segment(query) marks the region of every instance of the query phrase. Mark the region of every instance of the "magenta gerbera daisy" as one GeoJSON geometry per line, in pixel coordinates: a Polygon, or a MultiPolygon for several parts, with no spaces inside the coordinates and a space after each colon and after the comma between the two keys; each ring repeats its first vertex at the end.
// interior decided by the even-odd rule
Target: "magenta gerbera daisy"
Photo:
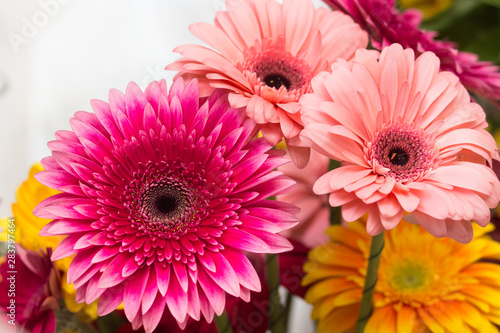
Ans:
{"type": "Polygon", "coordinates": [[[326,3],[352,16],[354,20],[370,34],[372,45],[379,50],[395,42],[406,48],[412,48],[417,56],[427,51],[433,52],[440,58],[442,70],[451,71],[459,77],[463,85],[471,92],[485,97],[491,100],[500,100],[500,74],[499,67],[488,61],[479,61],[478,56],[473,53],[458,51],[456,43],[434,39],[438,33],[431,31],[425,31],[419,29],[422,18],[422,12],[411,8],[401,12],[396,9],[394,0],[322,0],[326,3]]]}
{"type": "Polygon", "coordinates": [[[255,120],[264,136],[272,146],[284,138],[292,159],[296,165],[303,167],[307,164],[309,149],[300,142],[298,134],[303,127],[300,117],[300,106],[297,102],[304,93],[309,92],[311,79],[321,71],[329,70],[332,62],[338,58],[351,59],[357,48],[367,46],[368,36],[350,17],[339,12],[332,12],[325,8],[316,9],[310,0],[284,0],[283,5],[273,0],[244,0],[234,3],[226,1],[227,11],[218,11],[214,25],[203,23],[194,24],[189,28],[192,33],[215,50],[196,45],[183,45],[174,50],[184,56],[166,69],[178,70],[180,75],[186,78],[195,77],[199,79],[203,92],[207,93],[216,88],[224,88],[230,91],[229,99],[233,107],[246,107],[247,115],[255,120]]]}
{"type": "Polygon", "coordinates": [[[342,216],[347,221],[355,221],[368,212],[367,231],[371,236],[395,227],[405,215],[406,220],[418,223],[436,237],[446,236],[461,242],[469,242],[472,237],[471,220],[484,227],[490,220],[489,208],[496,207],[500,198],[500,182],[491,168],[493,158],[499,158],[494,138],[486,131],[485,113],[478,104],[470,102],[470,97],[455,75],[449,72],[439,72],[439,59],[428,51],[415,60],[412,49],[404,49],[397,43],[382,50],[379,59],[376,51],[359,50],[351,63],[341,62],[333,65],[331,74],[325,73],[312,81],[314,93],[306,95],[301,99],[305,127],[301,137],[315,149],[329,157],[343,162],[342,166],[323,175],[314,185],[314,191],[319,194],[330,193],[329,201],[332,206],[342,205],[342,216]]]}
{"type": "Polygon", "coordinates": [[[56,333],[56,317],[55,310],[59,308],[59,302],[62,296],[60,280],[60,273],[50,259],[52,252],[51,248],[38,252],[25,249],[18,245],[14,256],[11,252],[1,259],[3,263],[0,267],[0,307],[5,313],[1,314],[5,317],[3,323],[9,322],[12,327],[19,326],[19,332],[45,333],[56,333]]]}
{"type": "Polygon", "coordinates": [[[92,100],[93,113],[78,111],[70,122],[73,131],[57,131],[56,140],[48,143],[53,155],[41,160],[46,170],[37,174],[37,179],[44,184],[63,192],[46,199],[34,210],[37,216],[55,219],[42,230],[42,235],[69,235],[54,251],[53,260],[76,254],[67,272],[68,280],[77,290],[77,301],[90,303],[98,299],[98,314],[102,316],[112,311],[123,301],[126,316],[136,329],[142,325],[150,333],[157,325],[166,307],[182,327],[189,317],[199,321],[201,313],[209,323],[215,314],[221,314],[225,304],[225,293],[248,300],[251,291],[261,291],[259,277],[242,251],[261,253],[278,253],[292,249],[290,243],[276,233],[295,225],[297,209],[291,205],[264,199],[292,189],[295,182],[273,169],[287,161],[281,152],[274,149],[263,139],[252,140],[256,132],[254,121],[245,117],[244,110],[230,108],[226,93],[216,91],[200,106],[198,83],[194,80],[187,85],[179,78],[168,93],[165,81],[151,83],[143,92],[132,82],[124,93],[111,89],[108,102],[92,100]]]}

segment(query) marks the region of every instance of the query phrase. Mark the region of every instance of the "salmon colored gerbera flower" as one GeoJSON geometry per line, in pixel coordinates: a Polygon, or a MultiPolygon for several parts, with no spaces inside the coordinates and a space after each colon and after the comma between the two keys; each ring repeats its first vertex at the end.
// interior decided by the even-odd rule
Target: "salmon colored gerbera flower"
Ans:
{"type": "MultiPolygon", "coordinates": [[[[385,234],[385,248],[381,255],[377,283],[375,288],[373,313],[365,328],[365,332],[395,333],[400,332],[499,332],[493,324],[500,324],[500,265],[479,260],[500,259],[500,244],[484,234],[494,229],[492,223],[483,229],[475,225],[473,240],[467,244],[461,244],[447,238],[437,239],[429,234],[420,226],[407,223],[402,223],[385,234]]],[[[369,255],[371,237],[365,232],[365,222],[356,221],[345,226],[332,226],[327,232],[331,239],[329,243],[313,249],[309,254],[309,261],[303,266],[306,273],[302,283],[310,286],[304,298],[314,305],[312,317],[319,320],[318,333],[354,332],[361,301],[369,255]]]]}
{"type": "Polygon", "coordinates": [[[76,254],[68,270],[68,280],[77,290],[77,301],[90,303],[98,299],[98,314],[102,316],[111,312],[123,302],[125,314],[135,329],[143,325],[147,333],[153,331],[167,308],[182,328],[190,317],[198,321],[203,315],[208,322],[223,311],[227,294],[249,301],[251,291],[261,291],[259,276],[243,252],[276,253],[291,250],[291,244],[278,233],[295,225],[297,208],[289,204],[264,199],[290,191],[296,183],[274,169],[288,161],[283,152],[272,148],[264,139],[253,140],[256,130],[254,121],[245,117],[244,110],[231,108],[225,92],[217,91],[200,103],[198,83],[194,80],[185,86],[182,79],[178,79],[168,92],[165,81],[151,83],[144,92],[134,83],[129,84],[125,94],[111,89],[108,102],[94,100],[91,105],[95,113],[78,111],[70,122],[73,131],[57,131],[56,140],[48,143],[53,155],[41,160],[45,170],[37,174],[39,182],[63,192],[44,200],[34,211],[37,216],[55,219],[42,229],[41,235],[69,235],[54,251],[53,260],[76,254]]]}
{"type": "Polygon", "coordinates": [[[284,137],[293,161],[302,168],[307,162],[309,149],[300,142],[298,135],[302,128],[298,100],[304,93],[309,92],[311,79],[321,71],[329,70],[331,63],[338,58],[351,59],[357,47],[367,47],[368,39],[367,34],[346,15],[339,12],[332,12],[325,8],[315,9],[310,0],[285,0],[282,5],[274,0],[244,0],[236,2],[226,1],[227,11],[221,11],[217,13],[215,24],[199,23],[191,26],[190,31],[197,37],[211,46],[214,50],[196,45],[184,45],[174,49],[184,57],[166,68],[179,71],[180,75],[186,78],[196,77],[200,82],[202,91],[206,94],[216,88],[225,88],[231,91],[229,98],[233,107],[246,107],[247,115],[255,120],[268,142],[274,146],[284,137]]]}
{"type": "Polygon", "coordinates": [[[384,49],[378,60],[376,51],[359,50],[351,64],[344,61],[334,64],[332,71],[316,78],[312,82],[314,93],[302,97],[304,129],[302,139],[312,147],[330,158],[344,162],[342,166],[325,174],[315,183],[314,191],[319,194],[330,193],[330,205],[342,207],[342,216],[348,222],[356,220],[369,211],[367,229],[370,236],[395,227],[407,212],[406,220],[418,223],[436,237],[450,237],[460,242],[468,242],[472,237],[471,220],[484,227],[490,220],[490,209],[497,206],[500,196],[500,182],[490,167],[494,158],[498,158],[497,146],[492,136],[486,130],[485,113],[478,104],[470,102],[470,97],[455,75],[449,72],[439,72],[439,60],[432,52],[425,53],[415,60],[413,51],[396,44],[384,49]]]}

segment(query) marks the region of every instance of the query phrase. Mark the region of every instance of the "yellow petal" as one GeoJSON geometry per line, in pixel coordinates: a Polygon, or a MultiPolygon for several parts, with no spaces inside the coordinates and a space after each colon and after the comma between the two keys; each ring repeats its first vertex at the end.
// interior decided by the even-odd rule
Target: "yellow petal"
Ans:
{"type": "Polygon", "coordinates": [[[466,268],[460,272],[466,275],[473,276],[480,279],[483,284],[487,284],[496,286],[500,286],[500,265],[491,263],[486,263],[482,262],[480,263],[476,263],[466,268]]]}
{"type": "Polygon", "coordinates": [[[375,308],[373,313],[368,322],[365,328],[365,333],[372,332],[397,333],[396,314],[392,306],[393,305],[389,305],[381,308],[375,308]]]}
{"type": "Polygon", "coordinates": [[[345,308],[345,306],[359,306],[361,298],[362,290],[358,289],[359,290],[353,290],[338,294],[331,295],[318,299],[314,304],[313,310],[311,315],[313,319],[319,319],[326,318],[331,312],[341,308],[345,308]]]}
{"type": "Polygon", "coordinates": [[[360,288],[359,288],[351,290],[340,293],[334,300],[334,305],[338,307],[349,305],[356,303],[360,303],[362,296],[362,289],[360,288]]]}
{"type": "Polygon", "coordinates": [[[419,316],[423,321],[430,331],[434,333],[445,333],[445,330],[442,325],[435,320],[432,315],[431,315],[423,308],[419,308],[418,307],[417,312],[419,316]]]}
{"type": "Polygon", "coordinates": [[[350,249],[346,245],[328,243],[324,245],[317,247],[313,249],[309,252],[309,256],[310,260],[315,261],[321,264],[329,265],[334,266],[340,266],[354,268],[359,268],[365,260],[360,252],[357,252],[350,249]]]}
{"type": "MultiPolygon", "coordinates": [[[[351,228],[346,228],[345,226],[337,225],[335,226],[329,227],[325,233],[330,236],[333,241],[339,242],[346,245],[351,248],[357,250],[359,247],[358,242],[364,238],[355,229],[351,228]]],[[[366,230],[364,233],[366,234],[366,230]]]]}
{"type": "Polygon", "coordinates": [[[400,333],[412,333],[414,330],[414,328],[419,322],[415,320],[416,318],[416,313],[415,311],[412,307],[404,305],[399,310],[397,313],[397,332],[400,333]]]}
{"type": "Polygon", "coordinates": [[[305,286],[310,284],[324,279],[333,277],[338,276],[350,276],[358,273],[355,269],[333,266],[319,265],[314,262],[306,262],[304,266],[304,270],[307,274],[302,281],[302,285],[305,286]]]}
{"type": "Polygon", "coordinates": [[[354,282],[348,281],[344,278],[334,278],[330,279],[324,280],[315,284],[309,288],[306,294],[305,299],[307,302],[312,303],[316,301],[321,298],[341,292],[355,288],[361,289],[354,282]]]}
{"type": "Polygon", "coordinates": [[[311,316],[313,320],[326,318],[325,317],[335,309],[333,305],[333,304],[335,297],[335,296],[330,295],[317,300],[314,304],[313,309],[311,313],[311,316]]]}
{"type": "Polygon", "coordinates": [[[341,333],[355,326],[357,319],[357,315],[359,312],[359,304],[338,308],[323,319],[320,320],[318,324],[318,333],[341,333]]]}
{"type": "Polygon", "coordinates": [[[461,317],[464,321],[466,323],[470,326],[474,328],[478,329],[482,326],[485,319],[479,310],[474,306],[467,302],[456,301],[458,302],[453,302],[453,306],[459,313],[461,317]]]}
{"type": "Polygon", "coordinates": [[[452,332],[462,332],[463,327],[463,323],[460,317],[450,314],[451,310],[447,305],[447,303],[440,302],[431,306],[427,306],[426,308],[429,314],[442,326],[448,330],[452,332]]]}
{"type": "Polygon", "coordinates": [[[492,305],[496,307],[500,307],[500,291],[485,285],[469,284],[471,285],[465,285],[461,290],[461,292],[468,296],[479,300],[492,305]]]}

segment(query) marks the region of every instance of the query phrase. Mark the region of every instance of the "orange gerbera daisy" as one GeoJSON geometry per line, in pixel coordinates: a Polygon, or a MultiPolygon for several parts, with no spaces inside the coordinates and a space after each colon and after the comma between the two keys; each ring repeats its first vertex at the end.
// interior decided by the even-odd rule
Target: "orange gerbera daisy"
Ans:
{"type": "MultiPolygon", "coordinates": [[[[421,226],[408,223],[402,223],[385,234],[385,248],[382,253],[378,273],[378,282],[375,288],[373,313],[366,326],[365,332],[407,332],[411,333],[434,332],[500,332],[493,324],[500,324],[500,265],[490,262],[478,262],[482,259],[500,259],[500,244],[485,234],[495,228],[490,224],[485,229],[474,226],[474,238],[469,244],[461,244],[448,238],[438,239],[426,232],[421,226]]],[[[365,232],[365,221],[357,221],[346,226],[333,226],[326,230],[332,241],[310,251],[309,260],[303,268],[307,274],[302,282],[310,287],[305,298],[314,305],[312,318],[319,320],[318,332],[334,332],[354,331],[358,315],[367,266],[371,237],[365,232]]]]}

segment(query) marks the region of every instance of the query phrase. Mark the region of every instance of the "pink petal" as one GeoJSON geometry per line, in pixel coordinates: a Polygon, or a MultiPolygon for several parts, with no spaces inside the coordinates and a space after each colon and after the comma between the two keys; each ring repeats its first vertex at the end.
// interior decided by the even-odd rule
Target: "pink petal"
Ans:
{"type": "Polygon", "coordinates": [[[173,261],[172,265],[174,269],[175,275],[176,276],[181,287],[184,292],[187,292],[188,284],[188,278],[185,264],[182,263],[178,261],[173,261]]]}
{"type": "Polygon", "coordinates": [[[463,244],[469,243],[473,237],[473,232],[472,223],[469,221],[460,221],[446,220],[447,237],[451,238],[463,244]]]}
{"type": "MultiPolygon", "coordinates": [[[[267,232],[260,230],[247,229],[245,231],[250,232],[255,236],[262,240],[268,245],[270,249],[267,253],[280,253],[289,251],[293,249],[292,244],[284,237],[280,235],[267,232]]],[[[252,252],[259,253],[259,252],[252,251],[252,252]]]]}
{"type": "Polygon", "coordinates": [[[425,214],[418,210],[414,210],[413,214],[415,218],[422,227],[426,230],[432,235],[439,238],[446,236],[447,232],[445,220],[437,219],[425,214]]]}
{"type": "Polygon", "coordinates": [[[100,288],[109,288],[121,283],[126,279],[122,275],[122,270],[124,266],[130,258],[131,254],[127,253],[119,253],[113,260],[106,268],[99,281],[98,286],[100,288]]]}
{"type": "Polygon", "coordinates": [[[105,290],[100,297],[98,302],[97,311],[99,316],[104,316],[114,311],[123,301],[123,285],[119,285],[105,290]]]}
{"type": "Polygon", "coordinates": [[[91,249],[85,250],[78,253],[73,259],[68,269],[67,275],[68,283],[71,284],[90,268],[92,265],[92,259],[96,252],[96,249],[92,248],[91,249]]]}
{"type": "Polygon", "coordinates": [[[236,274],[238,280],[242,287],[245,287],[252,291],[259,292],[261,291],[261,286],[259,278],[253,266],[246,256],[242,253],[230,247],[226,247],[224,251],[223,250],[223,255],[236,274]]]}
{"type": "Polygon", "coordinates": [[[206,270],[207,275],[211,277],[222,289],[233,296],[238,297],[240,292],[239,280],[236,274],[230,264],[224,256],[223,254],[216,252],[212,252],[206,251],[204,255],[210,256],[215,264],[215,271],[206,270]]]}
{"type": "MultiPolygon", "coordinates": [[[[167,306],[175,319],[179,322],[183,322],[187,315],[187,299],[188,301],[187,295],[182,289],[177,279],[172,276],[169,281],[170,281],[167,292],[166,297],[167,306]]],[[[157,294],[157,298],[162,296],[158,295],[157,294]]],[[[171,272],[172,275],[176,273],[171,272]]]]}
{"type": "MultiPolygon", "coordinates": [[[[224,309],[225,303],[225,294],[223,290],[203,271],[205,270],[199,270],[199,274],[198,279],[199,283],[207,297],[208,301],[217,315],[221,315],[224,309]]],[[[204,309],[205,305],[202,301],[201,306],[202,313],[205,315],[204,309]]],[[[202,300],[201,295],[199,300],[202,300]]],[[[212,319],[210,317],[210,322],[212,319]]]]}
{"type": "Polygon", "coordinates": [[[223,233],[218,240],[222,243],[241,250],[246,251],[257,253],[270,253],[271,249],[264,241],[254,235],[242,230],[234,228],[229,228],[223,232],[223,233]]]}
{"type": "Polygon", "coordinates": [[[446,184],[476,191],[488,195],[492,194],[492,188],[490,183],[484,180],[489,178],[489,171],[486,171],[487,167],[473,163],[465,162],[458,162],[453,165],[442,166],[433,171],[432,175],[429,178],[446,184]],[[467,177],[462,176],[467,174],[467,177]]]}
{"type": "MultiPolygon", "coordinates": [[[[147,283],[145,289],[142,299],[142,306],[141,308],[142,314],[145,314],[151,307],[157,295],[159,290],[158,289],[156,273],[151,267],[151,269],[147,283]]],[[[161,293],[159,296],[162,297],[161,293]]]]}
{"type": "Polygon", "coordinates": [[[369,209],[369,205],[364,204],[362,201],[358,200],[354,200],[350,202],[345,204],[342,208],[342,217],[345,221],[350,222],[352,222],[358,219],[365,214],[369,209]]]}
{"type": "Polygon", "coordinates": [[[128,278],[125,282],[124,291],[124,299],[123,297],[125,315],[129,321],[133,321],[139,310],[148,279],[150,274],[150,267],[146,266],[135,273],[132,277],[128,278]]]}
{"type": "Polygon", "coordinates": [[[144,328],[147,333],[152,333],[159,323],[164,311],[166,302],[164,297],[158,294],[150,310],[146,313],[142,315],[144,328]]]}
{"type": "Polygon", "coordinates": [[[380,214],[378,210],[375,205],[370,205],[370,208],[368,216],[366,228],[367,232],[370,236],[378,235],[379,234],[384,230],[385,230],[380,218],[380,214]]]}
{"type": "Polygon", "coordinates": [[[201,316],[200,311],[201,310],[200,303],[200,299],[198,291],[197,285],[191,281],[189,282],[188,293],[188,315],[192,317],[194,320],[199,321],[201,316]]]}
{"type": "Polygon", "coordinates": [[[81,236],[81,234],[75,234],[67,237],[59,243],[53,252],[51,258],[53,261],[67,257],[79,252],[79,251],[74,249],[75,242],[79,240],[81,236]]]}
{"type": "Polygon", "coordinates": [[[158,288],[161,294],[161,295],[165,296],[167,292],[169,284],[170,276],[170,266],[168,263],[166,266],[162,266],[160,262],[156,261],[155,263],[156,277],[158,285],[158,288]]]}

